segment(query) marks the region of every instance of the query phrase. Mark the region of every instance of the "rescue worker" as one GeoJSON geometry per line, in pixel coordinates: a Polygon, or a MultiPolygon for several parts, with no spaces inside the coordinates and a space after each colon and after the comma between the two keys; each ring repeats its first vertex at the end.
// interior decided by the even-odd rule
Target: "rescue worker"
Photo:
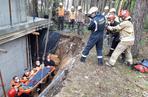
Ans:
{"type": "Polygon", "coordinates": [[[82,12],[82,7],[80,6],[78,6],[78,11],[76,16],[77,28],[78,30],[77,31],[78,35],[83,35],[85,33],[83,33],[84,19],[85,17],[83,13],[82,12]]]}
{"type": "Polygon", "coordinates": [[[72,29],[74,28],[76,15],[75,10],[73,5],[71,8],[71,10],[69,14],[69,28],[73,28],[72,29]]]}
{"type": "Polygon", "coordinates": [[[58,9],[58,30],[63,30],[64,28],[64,8],[62,3],[60,1],[58,9]]]}
{"type": "Polygon", "coordinates": [[[21,81],[22,83],[26,84],[30,81],[29,80],[31,77],[30,71],[28,71],[24,73],[22,78],[21,81]]]}
{"type": "Polygon", "coordinates": [[[120,18],[121,17],[123,21],[118,25],[113,27],[114,26],[108,26],[107,29],[112,31],[115,30],[119,30],[120,32],[120,41],[116,48],[115,49],[115,50],[111,56],[109,62],[106,62],[106,65],[110,66],[114,66],[118,57],[121,53],[125,51],[126,60],[128,64],[129,66],[129,64],[133,64],[133,60],[131,52],[131,48],[134,43],[135,38],[134,33],[134,27],[131,21],[130,20],[131,18],[129,12],[126,10],[122,10],[120,14],[120,18]]]}
{"type": "Polygon", "coordinates": [[[20,82],[20,78],[18,76],[14,76],[11,81],[10,84],[11,88],[16,88],[20,87],[21,83],[20,82]]]}
{"type": "Polygon", "coordinates": [[[116,9],[115,8],[112,8],[109,10],[109,14],[111,14],[115,15],[115,20],[116,22],[120,22],[119,19],[119,18],[116,14],[116,9]]]}
{"type": "Polygon", "coordinates": [[[102,14],[103,15],[106,17],[106,20],[109,13],[109,6],[105,6],[104,11],[102,14]]]}
{"type": "Polygon", "coordinates": [[[45,66],[55,66],[55,62],[52,60],[50,55],[47,55],[46,60],[44,62],[45,66]]]}
{"type": "Polygon", "coordinates": [[[83,62],[85,62],[86,58],[88,55],[90,50],[96,45],[97,56],[98,60],[98,65],[103,65],[103,58],[102,54],[103,40],[105,25],[105,17],[101,14],[98,12],[98,8],[96,7],[91,7],[89,11],[88,10],[88,14],[91,19],[90,23],[88,27],[88,30],[91,30],[91,33],[88,41],[87,44],[82,53],[80,61],[83,62]]]}
{"type": "MultiPolygon", "coordinates": [[[[109,12],[107,17],[112,14],[115,16],[115,21],[118,22],[119,22],[119,18],[116,14],[116,9],[114,8],[110,8],[109,12]]],[[[113,40],[112,39],[112,34],[108,33],[106,33],[106,37],[105,35],[107,42],[108,46],[109,46],[113,45],[111,44],[113,40]]],[[[107,20],[107,25],[111,24],[109,23],[111,22],[107,20]]]]}
{"type": "MultiPolygon", "coordinates": [[[[114,30],[113,31],[109,31],[108,29],[107,34],[111,34],[112,41],[110,49],[108,54],[106,55],[110,57],[112,54],[117,45],[120,41],[119,37],[120,37],[118,32],[114,30]]],[[[112,26],[116,26],[120,23],[119,22],[115,21],[115,17],[116,18],[114,14],[110,14],[107,18],[109,22],[109,24],[107,25],[112,26]]]]}

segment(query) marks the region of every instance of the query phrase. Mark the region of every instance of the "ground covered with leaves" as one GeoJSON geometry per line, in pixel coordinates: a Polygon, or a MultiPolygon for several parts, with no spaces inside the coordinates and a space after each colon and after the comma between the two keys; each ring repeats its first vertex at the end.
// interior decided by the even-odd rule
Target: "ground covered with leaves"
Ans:
{"type": "MultiPolygon", "coordinates": [[[[71,71],[69,71],[69,73],[66,79],[62,84],[63,86],[59,93],[53,97],[148,97],[148,74],[143,74],[133,70],[129,67],[124,64],[122,64],[119,62],[116,63],[115,67],[109,67],[104,65],[102,66],[98,66],[97,63],[96,52],[94,47],[93,50],[92,49],[89,56],[87,59],[86,63],[82,63],[79,61],[80,55],[80,53],[78,56],[71,71]]],[[[142,48],[140,49],[140,53],[139,57],[134,59],[135,62],[139,61],[144,58],[148,58],[148,51],[147,53],[148,45],[148,34],[146,33],[144,33],[141,43],[142,48]]],[[[88,32],[84,39],[84,42],[88,37],[88,32]]],[[[108,60],[107,56],[106,58],[105,56],[105,61],[108,60]]]]}

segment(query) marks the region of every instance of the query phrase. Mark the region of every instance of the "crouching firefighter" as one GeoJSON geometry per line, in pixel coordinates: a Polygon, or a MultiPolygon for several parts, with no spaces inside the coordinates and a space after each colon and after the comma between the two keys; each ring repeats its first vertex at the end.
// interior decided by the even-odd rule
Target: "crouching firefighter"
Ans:
{"type": "Polygon", "coordinates": [[[105,17],[100,13],[98,13],[98,8],[96,7],[92,7],[88,12],[88,14],[91,20],[89,26],[88,25],[88,30],[92,31],[91,32],[90,36],[88,40],[87,44],[82,53],[80,61],[83,62],[85,62],[86,58],[88,55],[90,50],[96,45],[97,56],[98,60],[98,65],[103,65],[103,58],[102,54],[103,42],[103,37],[105,26],[105,17]]]}
{"type": "Polygon", "coordinates": [[[125,51],[126,60],[128,64],[128,65],[133,64],[133,61],[131,52],[131,48],[134,43],[135,38],[134,33],[134,29],[133,25],[131,21],[131,18],[128,11],[127,10],[123,10],[119,13],[121,14],[119,15],[123,21],[118,25],[113,27],[114,26],[108,26],[107,29],[112,31],[115,30],[119,30],[120,32],[119,31],[120,35],[120,41],[114,51],[110,58],[109,62],[106,63],[106,65],[110,66],[114,66],[119,55],[121,55],[121,53],[125,51]]]}

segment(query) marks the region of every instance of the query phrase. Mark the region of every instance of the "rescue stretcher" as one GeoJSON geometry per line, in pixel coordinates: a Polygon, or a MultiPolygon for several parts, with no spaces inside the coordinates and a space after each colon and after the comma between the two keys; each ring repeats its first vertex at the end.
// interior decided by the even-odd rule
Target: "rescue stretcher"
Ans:
{"type": "MultiPolygon", "coordinates": [[[[27,83],[28,84],[21,83],[21,84],[18,89],[16,93],[17,95],[17,97],[21,97],[22,94],[26,94],[30,95],[35,92],[36,88],[48,78],[50,78],[51,74],[54,73],[55,69],[55,67],[53,66],[46,66],[48,67],[43,67],[43,68],[36,72],[36,74],[29,79],[27,83]]],[[[8,96],[10,97],[16,97],[14,96],[9,96],[11,94],[11,90],[13,89],[10,89],[8,93],[9,93],[8,96]]]]}

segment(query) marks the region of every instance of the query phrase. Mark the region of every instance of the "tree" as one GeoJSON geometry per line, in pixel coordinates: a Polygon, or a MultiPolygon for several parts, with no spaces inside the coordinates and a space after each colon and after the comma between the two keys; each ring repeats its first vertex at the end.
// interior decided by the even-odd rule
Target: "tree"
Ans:
{"type": "Polygon", "coordinates": [[[32,7],[33,5],[32,10],[32,16],[33,16],[37,17],[38,15],[38,2],[37,1],[39,0],[32,0],[32,7]]]}
{"type": "Polygon", "coordinates": [[[148,6],[148,0],[136,0],[136,4],[133,14],[133,21],[134,25],[135,35],[136,36],[135,39],[136,37],[135,44],[133,50],[133,55],[136,56],[139,54],[139,50],[141,46],[140,47],[140,43],[139,43],[141,39],[142,33],[144,30],[144,19],[146,15],[147,12],[148,14],[148,9],[147,4],[148,6]]]}

